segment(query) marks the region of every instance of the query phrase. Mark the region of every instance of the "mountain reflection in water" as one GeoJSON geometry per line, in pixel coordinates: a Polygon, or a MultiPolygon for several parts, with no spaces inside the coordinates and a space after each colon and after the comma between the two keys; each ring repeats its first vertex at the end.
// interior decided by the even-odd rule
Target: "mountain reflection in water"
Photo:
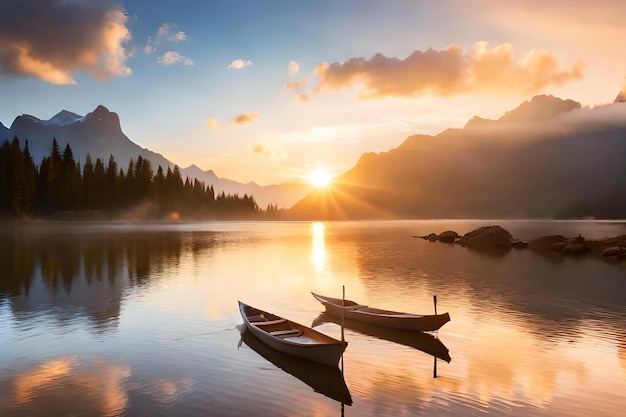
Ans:
{"type": "MultiPolygon", "coordinates": [[[[0,224],[0,415],[4,417],[73,415],[238,416],[340,416],[340,405],[350,404],[345,413],[353,416],[482,415],[521,417],[622,416],[626,393],[626,264],[598,259],[545,257],[528,251],[513,251],[494,258],[456,246],[427,242],[410,236],[454,230],[463,234],[486,222],[453,220],[380,222],[235,222],[151,224],[65,223],[0,224]],[[299,323],[314,323],[317,330],[339,339],[342,327],[320,313],[320,305],[310,293],[339,294],[345,285],[347,298],[390,310],[426,312],[433,308],[433,295],[437,295],[438,309],[449,312],[452,318],[437,334],[406,334],[346,321],[343,378],[334,370],[320,380],[310,376],[316,373],[260,353],[244,340],[239,350],[241,318],[236,303],[241,297],[299,323]]],[[[552,234],[598,238],[626,233],[626,222],[497,222],[521,240],[552,234]]]]}

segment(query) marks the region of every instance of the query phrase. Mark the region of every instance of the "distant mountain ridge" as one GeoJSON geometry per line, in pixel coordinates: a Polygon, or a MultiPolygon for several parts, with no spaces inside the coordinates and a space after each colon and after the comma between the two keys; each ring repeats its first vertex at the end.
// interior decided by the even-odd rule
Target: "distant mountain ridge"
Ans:
{"type": "Polygon", "coordinates": [[[295,218],[334,219],[418,218],[536,218],[601,216],[626,218],[626,128],[626,104],[620,102],[595,108],[581,108],[579,103],[550,96],[537,96],[496,120],[473,118],[463,129],[448,129],[435,136],[415,135],[408,137],[400,146],[387,152],[364,154],[352,169],[335,179],[333,189],[314,191],[292,207],[290,214],[295,218]]]}
{"type": "MultiPolygon", "coordinates": [[[[141,147],[132,141],[123,133],[119,117],[116,113],[110,111],[100,104],[95,110],[82,116],[64,109],[48,120],[42,120],[27,114],[18,116],[8,128],[0,123],[0,140],[18,138],[22,146],[28,139],[30,152],[36,164],[40,164],[42,159],[50,154],[52,139],[56,138],[61,150],[69,143],[76,159],[83,163],[88,152],[94,162],[98,157],[106,164],[112,154],[121,169],[126,170],[131,157],[136,161],[137,156],[150,160],[155,173],[159,165],[166,171],[168,167],[173,169],[176,164],[158,153],[141,147]]],[[[219,177],[211,170],[204,171],[193,164],[186,168],[179,167],[183,177],[196,178],[207,185],[212,185],[217,193],[224,192],[228,194],[252,195],[262,209],[269,204],[275,204],[283,208],[288,208],[308,193],[312,187],[306,184],[287,184],[261,186],[252,182],[245,184],[219,177]]]]}
{"type": "Polygon", "coordinates": [[[506,112],[503,116],[496,120],[485,119],[475,116],[466,124],[466,127],[471,127],[479,124],[488,125],[493,125],[506,123],[533,122],[541,122],[555,117],[561,114],[569,112],[581,108],[581,104],[573,100],[563,100],[553,96],[543,95],[533,97],[530,101],[525,101],[516,108],[506,112]]]}

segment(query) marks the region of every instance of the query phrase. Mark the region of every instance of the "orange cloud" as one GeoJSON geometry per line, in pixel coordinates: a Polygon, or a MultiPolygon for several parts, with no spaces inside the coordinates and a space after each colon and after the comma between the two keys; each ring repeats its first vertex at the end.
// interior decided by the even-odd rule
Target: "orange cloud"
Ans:
{"type": "Polygon", "coordinates": [[[89,72],[98,80],[105,80],[113,76],[129,75],[132,70],[124,64],[129,55],[123,45],[132,37],[125,25],[127,18],[116,2],[109,0],[94,2],[42,2],[35,0],[24,0],[19,2],[0,2],[0,71],[8,74],[33,76],[53,84],[75,84],[72,74],[77,71],[85,70],[89,72]]]}
{"type": "Polygon", "coordinates": [[[232,120],[231,123],[238,124],[243,124],[251,122],[259,118],[259,113],[257,112],[248,112],[250,113],[246,113],[239,115],[232,120]]]}
{"type": "Polygon", "coordinates": [[[368,60],[361,58],[353,58],[343,63],[322,63],[317,66],[316,72],[320,80],[314,91],[318,94],[330,90],[338,90],[357,85],[361,87],[360,95],[364,98],[399,97],[429,94],[448,96],[469,92],[480,93],[534,93],[549,85],[558,85],[582,78],[583,63],[578,62],[570,69],[562,70],[550,52],[530,50],[523,59],[519,60],[514,56],[512,45],[505,43],[491,49],[487,42],[480,42],[465,52],[459,45],[454,44],[443,50],[415,51],[405,59],[387,57],[379,53],[368,60]]]}
{"type": "Polygon", "coordinates": [[[253,147],[253,152],[267,155],[275,157],[284,156],[287,154],[280,146],[274,145],[258,144],[253,147]]]}
{"type": "Polygon", "coordinates": [[[250,112],[248,113],[244,113],[237,116],[224,125],[214,118],[211,118],[207,120],[206,124],[208,128],[218,128],[226,125],[235,124],[244,124],[252,122],[259,118],[260,114],[257,112],[250,112]]]}
{"type": "Polygon", "coordinates": [[[284,91],[292,90],[299,91],[297,92],[303,91],[306,86],[307,82],[307,80],[302,79],[304,80],[295,81],[286,83],[284,87],[283,88],[284,91]]]}
{"type": "Polygon", "coordinates": [[[292,90],[299,94],[291,100],[298,103],[307,103],[310,99],[309,95],[305,92],[308,81],[306,78],[301,80],[289,82],[284,85],[283,90],[286,91],[292,90]]]}

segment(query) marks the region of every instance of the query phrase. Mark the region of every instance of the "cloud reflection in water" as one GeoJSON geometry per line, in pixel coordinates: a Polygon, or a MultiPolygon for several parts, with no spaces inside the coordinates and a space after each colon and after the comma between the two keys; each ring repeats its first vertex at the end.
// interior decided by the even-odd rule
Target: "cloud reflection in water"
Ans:
{"type": "Polygon", "coordinates": [[[33,415],[41,416],[52,415],[96,415],[106,417],[117,416],[129,411],[129,394],[134,391],[147,395],[157,404],[167,404],[192,391],[193,382],[191,378],[170,379],[162,378],[147,382],[131,381],[132,372],[130,366],[112,361],[106,358],[99,358],[89,362],[73,357],[58,358],[35,365],[7,380],[0,380],[0,415],[8,417],[12,416],[33,415]]]}

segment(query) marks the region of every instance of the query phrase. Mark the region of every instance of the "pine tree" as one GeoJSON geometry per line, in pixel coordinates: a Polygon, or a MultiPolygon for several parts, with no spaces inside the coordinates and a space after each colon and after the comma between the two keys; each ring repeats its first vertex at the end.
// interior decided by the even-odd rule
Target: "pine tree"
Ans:
{"type": "Polygon", "coordinates": [[[106,186],[106,178],[104,165],[101,159],[98,157],[94,166],[94,183],[95,203],[97,209],[101,209],[105,206],[106,198],[105,192],[106,186]]]}
{"type": "Polygon", "coordinates": [[[136,201],[136,195],[135,191],[136,187],[135,170],[135,163],[132,157],[129,161],[128,167],[126,173],[126,177],[125,186],[123,190],[124,200],[124,204],[127,205],[134,204],[136,201]]]}
{"type": "Polygon", "coordinates": [[[161,218],[164,212],[161,200],[165,195],[165,177],[163,173],[163,169],[159,164],[155,177],[153,178],[154,188],[155,214],[157,218],[161,218]]]}
{"type": "Polygon", "coordinates": [[[52,142],[51,153],[49,160],[48,174],[46,179],[50,200],[50,209],[54,211],[59,209],[61,205],[62,191],[61,192],[62,176],[62,159],[59,146],[55,137],[54,137],[52,142]]]}
{"type": "Polygon", "coordinates": [[[68,142],[63,153],[61,165],[62,166],[60,183],[60,198],[61,208],[65,209],[76,210],[79,206],[81,197],[80,186],[81,182],[80,173],[77,169],[77,165],[74,159],[73,152],[68,142]]]}
{"type": "Polygon", "coordinates": [[[3,141],[0,147],[0,211],[4,211],[8,212],[10,209],[10,205],[11,163],[11,147],[8,139],[3,141]]]}
{"type": "Polygon", "coordinates": [[[105,172],[106,178],[106,204],[108,208],[119,207],[119,183],[117,175],[118,167],[113,155],[111,153],[109,160],[108,165],[105,172]]]}
{"type": "Polygon", "coordinates": [[[95,185],[94,172],[94,168],[91,156],[88,152],[85,159],[85,163],[83,167],[83,192],[85,204],[85,208],[86,207],[91,209],[96,208],[97,192],[95,185]]]}
{"type": "Polygon", "coordinates": [[[30,153],[28,140],[25,140],[25,144],[23,153],[24,159],[24,175],[26,188],[25,199],[25,209],[27,212],[31,211],[36,200],[37,190],[37,168],[30,153]]]}
{"type": "Polygon", "coordinates": [[[9,184],[10,190],[10,209],[12,213],[19,215],[24,213],[26,206],[26,195],[28,191],[26,184],[24,164],[24,158],[18,138],[16,136],[11,143],[10,171],[10,180],[9,184]]]}

